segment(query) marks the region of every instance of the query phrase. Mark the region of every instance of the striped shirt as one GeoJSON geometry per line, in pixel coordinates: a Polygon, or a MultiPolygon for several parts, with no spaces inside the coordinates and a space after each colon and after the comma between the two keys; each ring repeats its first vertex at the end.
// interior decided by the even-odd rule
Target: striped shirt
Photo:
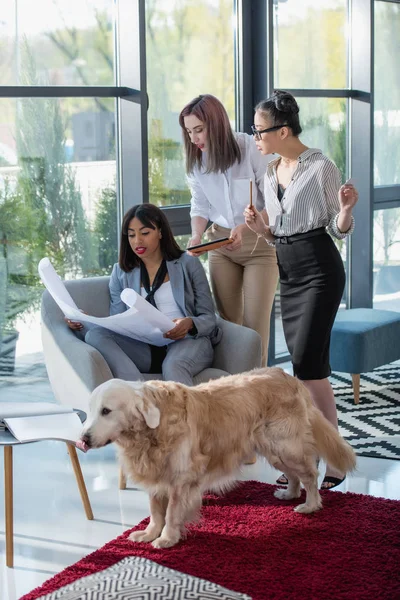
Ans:
{"type": "Polygon", "coordinates": [[[328,232],[338,239],[342,239],[353,232],[354,226],[354,219],[353,215],[350,229],[343,233],[338,229],[337,222],[340,211],[338,192],[341,185],[341,173],[334,163],[322,154],[319,149],[309,148],[298,157],[298,165],[280,201],[278,197],[278,187],[277,168],[280,158],[274,160],[268,164],[264,182],[264,191],[266,210],[268,214],[271,231],[277,237],[294,235],[323,227],[327,227],[328,232]]]}
{"type": "Polygon", "coordinates": [[[249,204],[250,192],[250,180],[252,180],[252,200],[258,210],[262,210],[264,206],[263,189],[265,171],[268,163],[273,157],[269,155],[264,156],[259,153],[252,137],[248,134],[235,132],[234,134],[241,150],[241,162],[236,162],[223,173],[206,173],[207,154],[203,152],[201,169],[196,166],[191,174],[187,178],[192,197],[190,214],[191,218],[198,216],[211,221],[222,227],[232,228],[245,222],[244,209],[249,204]]]}

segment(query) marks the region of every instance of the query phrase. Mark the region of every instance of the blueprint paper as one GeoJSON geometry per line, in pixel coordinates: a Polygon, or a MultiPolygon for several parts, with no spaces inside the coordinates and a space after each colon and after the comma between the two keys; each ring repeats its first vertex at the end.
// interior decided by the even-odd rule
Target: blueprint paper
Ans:
{"type": "Polygon", "coordinates": [[[115,332],[152,345],[161,346],[167,345],[173,341],[163,337],[164,333],[174,328],[175,324],[171,319],[159,311],[130,288],[122,291],[121,296],[122,301],[129,307],[127,311],[107,317],[94,317],[81,312],[73,300],[61,279],[48,258],[43,258],[40,262],[38,268],[40,278],[55,301],[66,317],[72,320],[101,326],[115,332]]]}

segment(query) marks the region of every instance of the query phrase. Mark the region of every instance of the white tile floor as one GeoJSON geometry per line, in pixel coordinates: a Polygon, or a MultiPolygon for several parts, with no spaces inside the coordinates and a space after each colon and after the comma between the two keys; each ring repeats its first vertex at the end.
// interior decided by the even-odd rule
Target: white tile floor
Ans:
{"type": "MultiPolygon", "coordinates": [[[[40,442],[14,448],[14,476],[15,566],[13,570],[5,567],[4,513],[3,496],[0,502],[0,546],[1,558],[0,581],[0,599],[5,600],[15,600],[63,569],[101,546],[148,516],[148,501],[145,493],[131,487],[124,491],[118,491],[118,471],[113,446],[85,454],[79,454],[95,517],[94,522],[86,520],[65,446],[62,442],[40,442]]],[[[339,489],[400,500],[400,461],[393,461],[360,457],[357,472],[346,480],[339,489]]],[[[277,473],[260,459],[255,465],[243,467],[242,478],[274,483],[277,473]]]]}

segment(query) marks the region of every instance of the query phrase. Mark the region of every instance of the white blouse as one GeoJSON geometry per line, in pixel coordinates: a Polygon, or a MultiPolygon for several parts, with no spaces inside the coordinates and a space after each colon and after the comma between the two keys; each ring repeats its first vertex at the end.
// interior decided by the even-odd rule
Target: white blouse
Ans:
{"type": "Polygon", "coordinates": [[[292,179],[285,190],[280,202],[278,198],[278,182],[276,170],[280,157],[269,163],[265,174],[264,191],[266,208],[272,233],[276,236],[289,236],[322,227],[326,227],[331,234],[338,239],[342,239],[354,231],[354,219],[353,215],[350,229],[343,233],[338,229],[337,222],[340,211],[338,192],[341,185],[341,173],[334,163],[330,160],[318,149],[308,148],[299,156],[298,165],[293,174],[292,179]]]}
{"type": "MultiPolygon", "coordinates": [[[[158,310],[167,316],[172,319],[183,318],[185,316],[181,311],[176,303],[173,295],[170,281],[167,281],[160,286],[155,292],[154,297],[158,310]]],[[[146,297],[147,293],[144,287],[141,287],[141,293],[142,297],[146,297]]]]}
{"type": "Polygon", "coordinates": [[[243,213],[250,200],[250,178],[253,182],[252,189],[252,200],[258,210],[262,210],[264,206],[263,190],[265,173],[268,162],[272,159],[272,155],[263,156],[257,149],[252,136],[244,133],[234,133],[241,151],[241,161],[235,163],[223,173],[205,173],[207,156],[203,152],[203,165],[200,170],[197,166],[187,179],[192,194],[191,203],[191,217],[199,216],[211,221],[222,227],[232,228],[245,222],[243,213]]]}

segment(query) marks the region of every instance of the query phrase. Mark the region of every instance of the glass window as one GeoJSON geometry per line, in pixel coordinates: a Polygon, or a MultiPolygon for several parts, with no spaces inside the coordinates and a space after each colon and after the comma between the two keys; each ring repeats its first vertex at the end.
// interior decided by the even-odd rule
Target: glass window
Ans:
{"type": "MultiPolygon", "coordinates": [[[[174,236],[177,242],[181,249],[186,250],[189,241],[191,236],[190,234],[183,234],[185,235],[180,235],[174,236]]],[[[210,284],[209,268],[208,261],[208,253],[205,253],[199,256],[199,260],[201,261],[206,273],[208,279],[210,284]]]]}
{"type": "Polygon", "coordinates": [[[347,35],[346,31],[347,15],[347,0],[292,0],[273,0],[274,62],[274,86],[281,89],[290,88],[320,89],[335,88],[344,88],[348,87],[347,64],[347,35]]]}
{"type": "MultiPolygon", "coordinates": [[[[21,100],[9,99],[0,100],[0,239],[0,369],[12,373],[15,366],[20,367],[41,349],[39,321],[40,299],[43,289],[38,277],[37,266],[40,259],[47,255],[62,278],[69,278],[110,273],[112,264],[117,260],[117,223],[114,100],[93,98],[54,99],[26,98],[21,100]]],[[[43,359],[35,356],[35,363],[43,359]]]]}
{"type": "Polygon", "coordinates": [[[375,60],[374,129],[374,179],[375,185],[387,185],[400,184],[400,70],[399,66],[400,46],[400,4],[396,3],[376,1],[375,6],[375,60]]]}
{"type": "Polygon", "coordinates": [[[310,147],[318,148],[335,163],[341,172],[344,179],[346,172],[346,132],[347,128],[346,117],[346,100],[334,98],[296,98],[300,108],[300,123],[303,130],[302,134],[300,135],[301,141],[310,147]]]}
{"type": "Polygon", "coordinates": [[[378,210],[374,212],[373,249],[373,261],[374,259],[373,272],[374,293],[373,304],[374,308],[393,310],[400,311],[400,208],[394,208],[392,209],[378,210]]]}
{"type": "Polygon", "coordinates": [[[210,93],[219,98],[226,108],[234,127],[235,111],[234,74],[234,33],[233,20],[235,4],[234,0],[199,0],[195,3],[189,0],[153,0],[146,2],[147,83],[149,99],[148,124],[149,134],[149,174],[150,202],[160,206],[190,203],[190,195],[186,185],[181,132],[178,120],[179,114],[184,105],[199,94],[210,93]]]}
{"type": "Polygon", "coordinates": [[[114,0],[41,0],[34,10],[31,0],[3,0],[1,4],[0,37],[0,85],[114,85],[114,54],[113,50],[114,12],[114,0]],[[32,81],[26,82],[24,70],[25,54],[36,64],[36,78],[32,81]]]}

